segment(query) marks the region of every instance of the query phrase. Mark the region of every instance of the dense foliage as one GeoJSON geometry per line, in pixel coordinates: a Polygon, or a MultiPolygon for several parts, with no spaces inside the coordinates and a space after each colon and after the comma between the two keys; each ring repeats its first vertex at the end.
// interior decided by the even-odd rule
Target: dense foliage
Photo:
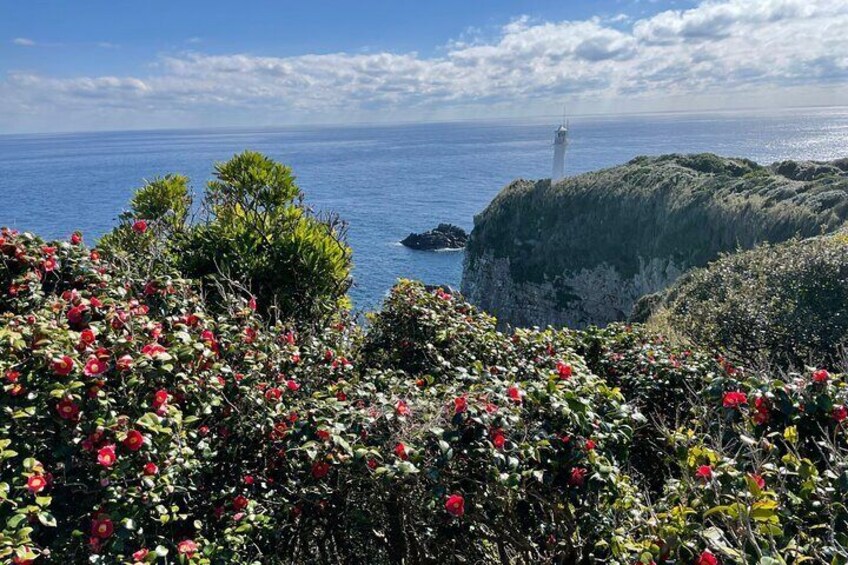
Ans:
{"type": "Polygon", "coordinates": [[[548,325],[580,327],[626,320],[641,295],[663,290],[688,269],[702,267],[725,253],[751,248],[762,242],[781,242],[796,237],[810,237],[838,231],[848,219],[848,161],[818,162],[785,162],[764,167],[745,159],[725,158],[710,154],[673,155],[638,157],[625,164],[603,170],[572,176],[553,183],[548,180],[517,180],[502,190],[475,220],[466,251],[462,289],[471,302],[497,316],[502,324],[517,326],[548,325]]]}
{"type": "Polygon", "coordinates": [[[764,245],[750,251],[726,256],[704,268],[685,275],[662,300],[657,316],[683,337],[707,347],[723,350],[735,358],[797,368],[816,362],[831,365],[840,363],[848,334],[848,237],[841,235],[798,240],[776,245],[764,245]]]}
{"type": "MultiPolygon", "coordinates": [[[[813,562],[848,563],[848,446],[846,442],[848,384],[842,375],[810,367],[796,373],[764,374],[743,369],[704,351],[685,349],[637,325],[602,329],[498,332],[493,319],[446,290],[402,280],[367,324],[359,327],[342,307],[300,326],[297,319],[283,318],[265,301],[279,301],[274,287],[260,297],[242,280],[220,272],[187,279],[179,249],[199,229],[184,223],[190,206],[182,177],[164,177],[141,190],[165,212],[138,225],[141,197],[99,249],[88,249],[76,232],[68,241],[48,242],[9,230],[0,232],[0,558],[15,563],[596,563],[759,564],[813,562]]],[[[261,164],[243,169],[238,181],[220,168],[223,185],[209,189],[216,203],[221,189],[231,197],[242,186],[285,186],[286,171],[261,164]]],[[[299,206],[283,193],[268,208],[299,206]]]]}
{"type": "Polygon", "coordinates": [[[150,182],[140,189],[130,204],[130,210],[121,216],[121,224],[101,241],[99,247],[108,257],[133,263],[139,276],[151,275],[153,269],[176,269],[183,277],[203,281],[208,302],[221,302],[222,285],[247,290],[263,305],[263,312],[307,328],[317,321],[325,321],[343,303],[350,284],[351,252],[345,241],[345,227],[336,217],[321,218],[311,213],[302,203],[302,194],[294,179],[291,169],[258,153],[246,151],[215,167],[215,180],[208,182],[203,201],[203,222],[188,223],[192,202],[186,176],[170,175],[150,182]]]}
{"type": "Polygon", "coordinates": [[[467,247],[470,268],[487,253],[510,259],[510,275],[515,281],[554,282],[565,273],[609,265],[623,278],[630,278],[653,258],[669,259],[679,266],[697,267],[717,258],[720,253],[750,248],[760,241],[779,242],[797,236],[808,237],[838,230],[848,218],[848,162],[810,163],[789,161],[765,167],[746,159],[732,159],[711,154],[640,156],[623,165],[566,178],[552,184],[549,179],[534,181],[518,180],[503,189],[476,219],[467,247]]]}

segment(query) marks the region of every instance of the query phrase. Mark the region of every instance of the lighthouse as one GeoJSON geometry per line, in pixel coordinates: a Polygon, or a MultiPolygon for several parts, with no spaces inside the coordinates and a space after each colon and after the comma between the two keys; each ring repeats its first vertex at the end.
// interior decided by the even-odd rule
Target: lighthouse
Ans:
{"type": "Polygon", "coordinates": [[[566,148],[568,143],[568,128],[566,124],[562,124],[555,130],[554,145],[554,154],[551,181],[556,182],[564,177],[565,159],[566,148]]]}

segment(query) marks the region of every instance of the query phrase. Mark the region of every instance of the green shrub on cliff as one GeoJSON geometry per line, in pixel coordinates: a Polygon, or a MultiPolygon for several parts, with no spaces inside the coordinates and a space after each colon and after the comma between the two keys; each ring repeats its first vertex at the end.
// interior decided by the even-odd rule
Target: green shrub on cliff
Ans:
{"type": "Polygon", "coordinates": [[[301,192],[290,169],[259,153],[247,151],[215,166],[215,179],[207,184],[204,201],[205,220],[195,224],[187,223],[192,200],[188,192],[186,176],[171,175],[152,181],[140,189],[131,201],[129,211],[121,215],[119,226],[101,239],[99,247],[114,258],[124,260],[145,274],[175,266],[186,277],[203,281],[210,300],[219,295],[222,286],[236,285],[254,296],[264,311],[305,326],[320,318],[333,315],[338,307],[343,306],[350,282],[351,252],[345,241],[344,225],[335,218],[318,218],[303,205],[301,192]]]}
{"type": "MultiPolygon", "coordinates": [[[[340,306],[350,284],[350,251],[344,240],[344,226],[338,221],[320,219],[309,213],[300,201],[302,195],[294,180],[291,169],[257,153],[246,151],[215,167],[216,179],[208,184],[205,203],[209,217],[207,221],[195,227],[180,250],[180,268],[186,276],[216,282],[223,276],[240,282],[254,295],[265,311],[301,323],[331,315],[340,306]]],[[[207,291],[216,292],[215,286],[207,285],[207,291]]]]}
{"type": "Polygon", "coordinates": [[[706,267],[687,274],[668,291],[658,314],[679,334],[702,346],[725,351],[734,358],[751,362],[761,362],[802,368],[805,364],[824,363],[835,367],[842,363],[843,348],[848,338],[848,236],[837,235],[763,246],[750,251],[725,256],[706,267]]]}

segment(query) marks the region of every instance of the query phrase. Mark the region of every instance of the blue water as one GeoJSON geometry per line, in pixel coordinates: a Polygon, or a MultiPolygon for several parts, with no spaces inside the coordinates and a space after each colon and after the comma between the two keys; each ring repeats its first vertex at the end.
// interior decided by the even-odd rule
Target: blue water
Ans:
{"type": "MultiPolygon", "coordinates": [[[[209,178],[212,164],[246,148],[262,151],[292,166],[309,203],[317,210],[338,212],[349,224],[349,239],[354,251],[355,285],[351,293],[358,308],[369,309],[377,305],[399,276],[458,286],[461,275],[462,252],[427,253],[409,250],[396,243],[410,232],[427,230],[444,221],[471,229],[474,215],[483,209],[504,185],[515,178],[537,178],[550,176],[553,124],[549,122],[455,123],[377,127],[369,126],[235,130],[197,130],[0,136],[0,224],[38,233],[45,237],[66,237],[72,230],[81,229],[90,243],[110,228],[141,180],[173,171],[189,175],[198,193],[209,178]]],[[[709,151],[728,156],[744,156],[764,163],[784,159],[830,159],[848,156],[848,107],[761,113],[718,113],[698,115],[649,115],[625,117],[572,119],[567,167],[569,174],[615,165],[642,154],[709,151]]]]}

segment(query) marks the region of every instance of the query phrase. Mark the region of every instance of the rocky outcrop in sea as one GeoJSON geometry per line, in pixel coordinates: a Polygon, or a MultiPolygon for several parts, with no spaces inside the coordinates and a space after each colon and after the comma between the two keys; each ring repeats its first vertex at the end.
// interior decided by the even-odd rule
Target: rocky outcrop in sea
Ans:
{"type": "Polygon", "coordinates": [[[406,238],[401,241],[403,245],[413,249],[420,250],[461,249],[466,245],[468,236],[462,228],[449,224],[442,223],[438,225],[435,229],[422,233],[410,233],[406,238]]]}

